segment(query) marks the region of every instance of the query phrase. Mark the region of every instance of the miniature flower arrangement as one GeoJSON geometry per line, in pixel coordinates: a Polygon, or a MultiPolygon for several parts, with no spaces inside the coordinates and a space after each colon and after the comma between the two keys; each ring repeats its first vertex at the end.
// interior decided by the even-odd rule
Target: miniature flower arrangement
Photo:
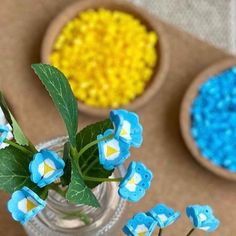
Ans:
{"type": "MultiPolygon", "coordinates": [[[[78,122],[78,109],[76,100],[66,78],[59,70],[52,66],[44,64],[35,64],[31,66],[48,91],[66,126],[68,133],[68,141],[64,146],[63,159],[53,150],[44,149],[38,150],[25,135],[10,111],[2,94],[0,94],[0,105],[6,119],[0,127],[0,188],[12,195],[8,203],[8,209],[15,220],[25,224],[45,208],[48,191],[53,190],[64,197],[68,202],[97,208],[101,205],[92,190],[104,182],[119,182],[119,188],[118,193],[120,197],[131,202],[137,202],[144,197],[151,184],[153,175],[150,169],[140,162],[133,161],[129,164],[126,175],[119,178],[113,178],[112,173],[130,157],[130,147],[139,148],[143,140],[142,134],[143,130],[137,114],[124,110],[112,110],[109,119],[90,125],[77,132],[78,122]]],[[[123,232],[127,235],[147,236],[152,234],[157,227],[159,228],[159,235],[161,235],[164,228],[172,224],[180,217],[180,213],[175,211],[164,204],[158,204],[146,213],[142,212],[136,214],[123,228],[123,232]]],[[[192,205],[187,207],[186,212],[193,225],[193,229],[189,230],[188,236],[196,229],[200,229],[209,232],[216,230],[219,225],[219,220],[214,217],[212,209],[208,206],[192,205]]]]}

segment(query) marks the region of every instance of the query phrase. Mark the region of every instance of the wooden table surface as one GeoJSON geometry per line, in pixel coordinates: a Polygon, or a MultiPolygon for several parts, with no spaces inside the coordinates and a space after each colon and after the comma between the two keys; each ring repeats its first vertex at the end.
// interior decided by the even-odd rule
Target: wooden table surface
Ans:
{"type": "MultiPolygon", "coordinates": [[[[236,225],[234,221],[236,217],[236,184],[220,178],[207,171],[192,158],[184,143],[180,133],[179,122],[179,110],[182,98],[187,88],[195,76],[206,67],[222,59],[231,57],[225,53],[202,42],[185,33],[180,31],[169,25],[163,24],[167,32],[171,51],[171,59],[169,73],[161,90],[150,103],[139,111],[144,128],[144,143],[141,149],[132,151],[132,159],[144,161],[146,165],[150,167],[155,175],[151,188],[140,202],[135,204],[129,204],[124,220],[128,219],[132,214],[138,211],[145,211],[152,207],[159,202],[163,202],[183,212],[182,219],[167,229],[164,235],[175,236],[184,235],[189,228],[190,224],[184,213],[185,206],[189,204],[210,204],[215,210],[215,214],[221,219],[221,225],[218,231],[212,234],[218,236],[231,236],[236,235],[236,225]]],[[[1,57],[0,70],[0,89],[4,91],[13,110],[27,135],[36,143],[61,135],[66,134],[63,124],[44,89],[30,68],[30,64],[39,61],[40,44],[45,31],[50,21],[56,14],[73,0],[59,1],[41,0],[36,1],[28,0],[1,0],[0,7],[0,53],[1,57]]],[[[9,236],[21,236],[26,235],[20,225],[12,220],[6,210],[6,201],[9,197],[7,194],[0,192],[0,235],[9,236]]],[[[97,119],[80,114],[80,127],[95,121],[97,119]]],[[[205,232],[197,232],[193,235],[205,235],[205,232]]],[[[116,235],[123,235],[120,231],[116,235]]]]}

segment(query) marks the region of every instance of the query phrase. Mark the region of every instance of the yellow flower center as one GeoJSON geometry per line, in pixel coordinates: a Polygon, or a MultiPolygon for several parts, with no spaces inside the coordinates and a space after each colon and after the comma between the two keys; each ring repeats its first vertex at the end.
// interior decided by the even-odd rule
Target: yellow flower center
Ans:
{"type": "Polygon", "coordinates": [[[118,151],[114,148],[108,145],[107,147],[106,156],[108,157],[112,155],[117,153],[118,151]]]}
{"type": "Polygon", "coordinates": [[[120,133],[121,136],[124,136],[128,134],[126,130],[124,129],[122,129],[120,133]]]}
{"type": "Polygon", "coordinates": [[[139,233],[138,232],[138,236],[146,236],[146,231],[144,231],[139,233]]]}
{"type": "Polygon", "coordinates": [[[132,178],[127,182],[130,184],[136,184],[135,179],[134,177],[132,178]]]}
{"type": "Polygon", "coordinates": [[[50,172],[55,170],[55,169],[46,163],[44,163],[44,175],[45,175],[50,172]]]}
{"type": "Polygon", "coordinates": [[[27,199],[26,202],[26,206],[27,212],[31,211],[33,209],[37,206],[34,202],[29,199],[27,199]]]}

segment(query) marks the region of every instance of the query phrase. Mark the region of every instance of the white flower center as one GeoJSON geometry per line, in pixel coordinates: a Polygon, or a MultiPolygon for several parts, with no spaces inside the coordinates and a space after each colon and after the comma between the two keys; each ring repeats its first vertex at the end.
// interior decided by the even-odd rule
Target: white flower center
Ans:
{"type": "Polygon", "coordinates": [[[136,173],[135,173],[129,181],[127,182],[126,187],[129,191],[133,192],[135,191],[138,184],[139,183],[141,182],[142,178],[140,174],[136,173]]]}
{"type": "Polygon", "coordinates": [[[120,134],[120,136],[124,138],[129,140],[131,139],[130,132],[131,128],[131,124],[127,121],[125,120],[123,123],[122,128],[120,134]]]}
{"type": "Polygon", "coordinates": [[[109,160],[113,160],[117,158],[119,156],[120,152],[119,142],[117,140],[113,139],[104,144],[103,149],[105,156],[106,159],[109,160]]]}
{"type": "Polygon", "coordinates": [[[36,207],[37,207],[37,205],[33,199],[29,197],[27,198],[25,198],[18,202],[18,209],[22,211],[22,212],[26,214],[27,213],[36,207]]]}
{"type": "Polygon", "coordinates": [[[47,159],[39,165],[38,170],[38,171],[43,178],[47,178],[53,174],[55,172],[56,168],[55,164],[51,159],[47,159]]]}
{"type": "Polygon", "coordinates": [[[138,225],[136,229],[135,228],[135,232],[136,232],[138,236],[146,236],[146,234],[148,231],[147,227],[143,224],[142,225],[138,225]]]}
{"type": "Polygon", "coordinates": [[[158,217],[164,224],[168,219],[168,217],[164,214],[159,214],[158,217]]]}

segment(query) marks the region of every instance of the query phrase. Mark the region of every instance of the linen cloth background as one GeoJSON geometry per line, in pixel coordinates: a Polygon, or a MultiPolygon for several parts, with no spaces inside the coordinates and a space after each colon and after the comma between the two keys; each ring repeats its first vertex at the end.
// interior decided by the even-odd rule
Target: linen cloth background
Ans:
{"type": "Polygon", "coordinates": [[[151,0],[128,0],[145,8],[154,14],[167,22],[171,23],[208,42],[216,46],[236,54],[236,0],[197,0],[151,0]]]}

